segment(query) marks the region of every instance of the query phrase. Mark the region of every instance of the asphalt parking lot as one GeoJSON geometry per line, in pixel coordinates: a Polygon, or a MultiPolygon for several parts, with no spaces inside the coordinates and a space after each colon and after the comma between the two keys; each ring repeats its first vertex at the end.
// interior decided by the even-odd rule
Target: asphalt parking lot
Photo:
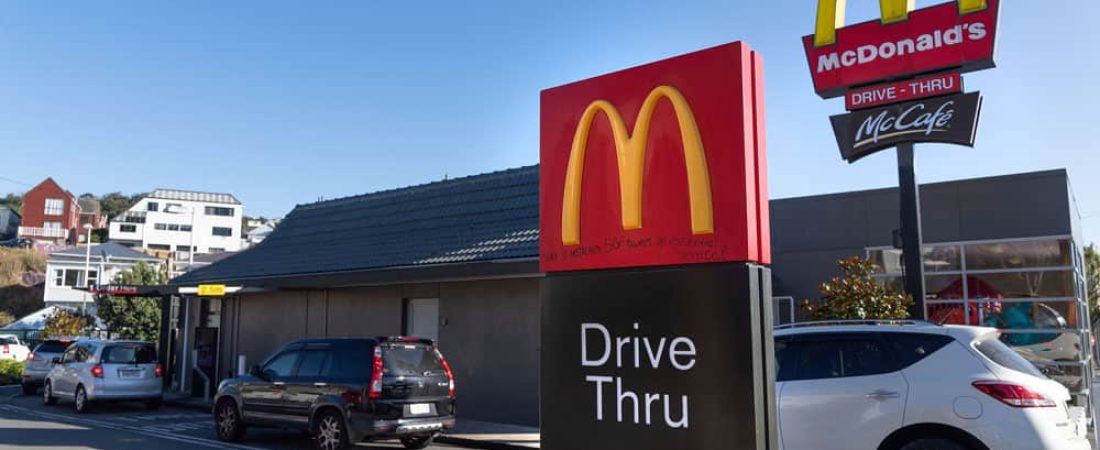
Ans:
{"type": "MultiPolygon", "coordinates": [[[[250,429],[241,444],[228,444],[217,440],[210,415],[199,411],[166,406],[156,411],[147,411],[141,403],[124,403],[96,404],[91,414],[77,415],[70,403],[63,400],[54,406],[43,405],[40,396],[22,396],[17,386],[0,387],[0,449],[24,449],[28,448],[59,449],[75,449],[162,450],[223,448],[238,449],[310,449],[313,444],[306,435],[297,431],[250,429]]],[[[357,445],[362,449],[398,449],[403,448],[397,441],[357,445]]],[[[428,448],[435,449],[460,448],[438,444],[428,448]]]]}

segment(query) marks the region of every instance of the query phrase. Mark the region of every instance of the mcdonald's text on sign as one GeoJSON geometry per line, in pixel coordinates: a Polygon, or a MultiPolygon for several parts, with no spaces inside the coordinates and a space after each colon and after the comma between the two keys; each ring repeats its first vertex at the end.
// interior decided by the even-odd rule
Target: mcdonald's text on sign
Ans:
{"type": "Polygon", "coordinates": [[[540,260],[544,272],[731,261],[769,262],[762,72],[760,56],[743,43],[733,43],[542,91],[541,95],[540,260]]]}
{"type": "Polygon", "coordinates": [[[847,89],[879,81],[890,81],[945,70],[956,70],[962,73],[994,67],[994,52],[999,4],[999,0],[959,0],[909,12],[907,0],[881,0],[882,18],[841,28],[843,21],[843,0],[819,0],[816,33],[802,38],[816,93],[825,99],[843,95],[847,89]]]}
{"type": "Polygon", "coordinates": [[[846,104],[846,109],[851,110],[863,109],[891,103],[895,103],[948,94],[962,92],[962,82],[961,75],[955,71],[951,73],[939,74],[902,81],[850,90],[845,94],[846,104]]]}

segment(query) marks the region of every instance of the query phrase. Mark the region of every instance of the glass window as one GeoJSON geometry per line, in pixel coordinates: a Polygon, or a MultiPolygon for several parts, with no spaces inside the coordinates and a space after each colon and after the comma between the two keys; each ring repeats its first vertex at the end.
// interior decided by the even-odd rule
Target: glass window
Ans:
{"type": "Polygon", "coordinates": [[[95,286],[98,281],[98,270],[89,270],[87,279],[86,286],[95,286]]]}
{"type": "Polygon", "coordinates": [[[207,206],[205,209],[205,215],[223,216],[227,216],[231,217],[234,216],[234,211],[232,208],[218,207],[214,207],[207,206]]]}
{"type": "Polygon", "coordinates": [[[155,230],[167,230],[168,228],[167,224],[159,223],[155,223],[154,226],[155,230]]]}
{"type": "Polygon", "coordinates": [[[179,231],[180,229],[180,225],[176,224],[168,224],[168,230],[171,231],[179,231]]]}
{"type": "Polygon", "coordinates": [[[123,224],[121,225],[120,226],[120,231],[129,233],[136,232],[136,225],[128,224],[123,224]]]}
{"type": "Polygon", "coordinates": [[[443,368],[434,350],[427,345],[421,344],[404,343],[400,344],[390,344],[383,346],[384,374],[399,376],[420,375],[430,372],[442,372],[443,368]]]}
{"type": "Polygon", "coordinates": [[[220,248],[212,247],[208,249],[210,253],[221,253],[225,252],[225,249],[224,248],[220,248]]]}
{"type": "Polygon", "coordinates": [[[103,351],[100,362],[107,364],[150,364],[156,362],[156,351],[152,344],[138,344],[114,344],[106,347],[103,351]]]}
{"type": "Polygon", "coordinates": [[[180,231],[188,232],[192,231],[192,226],[190,225],[180,225],[179,230],[180,228],[180,231]]]}
{"type": "Polygon", "coordinates": [[[839,338],[835,340],[814,340],[794,342],[798,350],[796,380],[863,376],[884,373],[891,371],[885,359],[885,355],[877,340],[868,338],[839,338]]]}
{"type": "Polygon", "coordinates": [[[153,212],[157,212],[159,209],[159,203],[157,202],[148,202],[147,205],[147,211],[153,212]]]}
{"type": "Polygon", "coordinates": [[[1066,240],[1043,240],[1039,241],[1004,242],[998,243],[972,244],[966,246],[967,270],[1011,269],[1041,267],[1052,267],[1071,266],[1073,261],[1070,242],[1066,240]]]}
{"type": "Polygon", "coordinates": [[[922,256],[925,272],[937,272],[960,271],[962,267],[961,262],[960,247],[956,245],[927,245],[923,247],[922,256]]]}
{"type": "Polygon", "coordinates": [[[901,370],[925,358],[954,340],[950,337],[941,335],[918,333],[906,333],[896,332],[882,334],[883,339],[891,350],[897,363],[895,370],[901,370]]]}
{"type": "Polygon", "coordinates": [[[64,281],[65,271],[62,269],[55,269],[53,277],[53,286],[64,286],[64,281]]]}
{"type": "Polygon", "coordinates": [[[1043,377],[1042,373],[1033,365],[998,339],[999,333],[989,333],[978,340],[974,345],[977,350],[993,362],[1008,369],[1035,376],[1043,377]]]}
{"type": "Polygon", "coordinates": [[[775,339],[774,347],[775,351],[776,375],[776,381],[788,381],[794,377],[794,372],[793,357],[795,352],[789,349],[791,345],[791,340],[786,338],[775,339]]]}
{"type": "Polygon", "coordinates": [[[299,355],[299,351],[290,351],[278,355],[266,364],[263,369],[263,373],[269,377],[275,378],[282,377],[287,377],[291,375],[295,363],[299,355]]]}
{"type": "Polygon", "coordinates": [[[369,378],[373,359],[371,355],[372,350],[368,347],[359,345],[351,345],[331,352],[331,357],[328,363],[323,369],[322,374],[326,377],[335,379],[356,380],[363,380],[369,378]]]}
{"type": "Polygon", "coordinates": [[[873,249],[868,252],[868,256],[871,261],[875,263],[876,267],[876,273],[895,274],[903,273],[902,251],[898,249],[889,248],[891,249],[873,249]]]}
{"type": "Polygon", "coordinates": [[[45,200],[44,214],[48,216],[62,216],[64,213],[64,199],[57,199],[49,198],[45,200]]]}
{"type": "Polygon", "coordinates": [[[325,350],[308,350],[304,352],[298,367],[297,376],[302,377],[319,377],[329,357],[329,351],[325,350]]]}
{"type": "Polygon", "coordinates": [[[46,340],[32,350],[36,353],[62,353],[70,345],[69,341],[46,340]]]}
{"type": "Polygon", "coordinates": [[[1073,271],[1040,271],[972,274],[971,277],[976,280],[971,282],[970,298],[1016,298],[1039,297],[1070,297],[1075,296],[1074,275],[1073,271]]]}
{"type": "Polygon", "coordinates": [[[71,270],[65,270],[64,282],[64,286],[72,287],[81,285],[79,282],[82,275],[82,271],[78,270],[71,270]]]}
{"type": "Polygon", "coordinates": [[[224,236],[228,237],[232,236],[232,229],[227,227],[212,227],[212,235],[217,236],[224,236]]]}

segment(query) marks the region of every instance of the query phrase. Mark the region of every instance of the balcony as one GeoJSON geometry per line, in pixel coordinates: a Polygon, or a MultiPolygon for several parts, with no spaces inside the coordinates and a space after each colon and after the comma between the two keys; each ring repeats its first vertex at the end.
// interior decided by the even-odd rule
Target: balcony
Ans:
{"type": "Polygon", "coordinates": [[[20,226],[18,230],[18,234],[21,238],[34,239],[64,239],[68,237],[68,230],[56,228],[28,227],[20,226]]]}
{"type": "Polygon", "coordinates": [[[141,224],[146,223],[146,212],[142,211],[127,211],[115,217],[112,222],[124,223],[141,224]]]}

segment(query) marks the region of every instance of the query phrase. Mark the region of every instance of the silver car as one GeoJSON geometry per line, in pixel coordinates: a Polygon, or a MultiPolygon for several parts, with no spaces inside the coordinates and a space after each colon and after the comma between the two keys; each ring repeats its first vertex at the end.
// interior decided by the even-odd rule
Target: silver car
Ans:
{"type": "Polygon", "coordinates": [[[22,377],[22,390],[25,395],[34,395],[38,387],[42,386],[47,375],[53,367],[52,360],[60,357],[65,350],[77,339],[74,338],[52,338],[44,341],[35,347],[25,362],[22,377]]]}
{"type": "Polygon", "coordinates": [[[76,412],[81,413],[89,411],[92,402],[110,400],[142,400],[150,410],[159,408],[162,401],[162,367],[157,361],[155,344],[147,342],[135,341],[79,340],[68,348],[60,358],[55,358],[55,363],[45,380],[43,398],[45,405],[55,404],[59,398],[72,399],[76,412]]]}

